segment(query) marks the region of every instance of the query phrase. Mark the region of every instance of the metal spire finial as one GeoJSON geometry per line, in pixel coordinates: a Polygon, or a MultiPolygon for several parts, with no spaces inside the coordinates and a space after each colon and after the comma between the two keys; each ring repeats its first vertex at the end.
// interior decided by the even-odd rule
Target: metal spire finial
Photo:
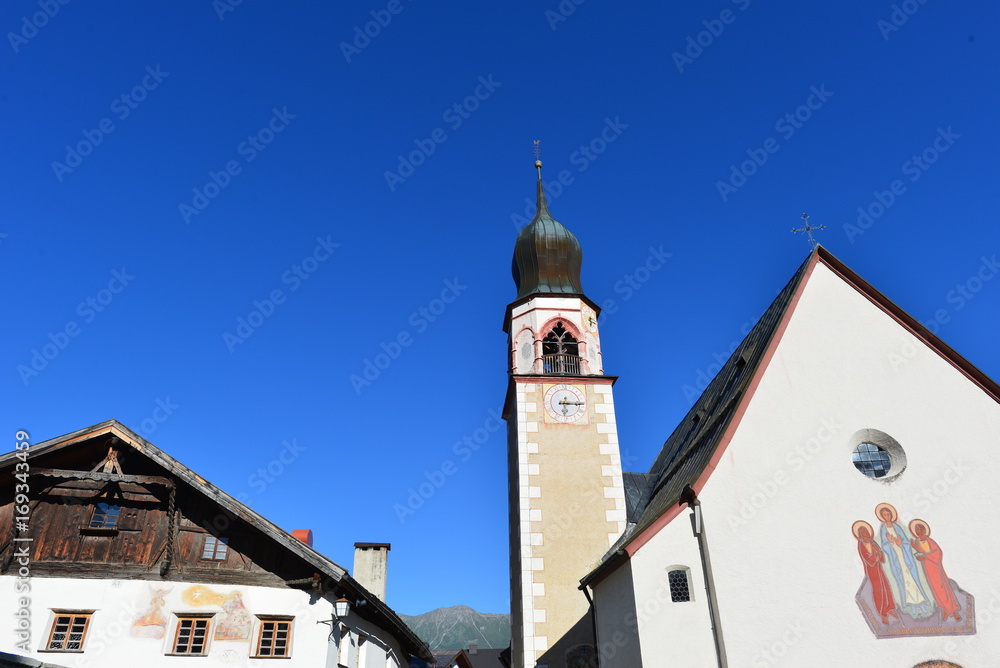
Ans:
{"type": "Polygon", "coordinates": [[[826,225],[812,226],[809,222],[809,216],[804,212],[801,217],[804,222],[804,228],[793,228],[792,232],[805,232],[808,234],[808,238],[812,248],[816,247],[819,243],[813,238],[812,230],[819,229],[825,229],[826,225]]]}
{"type": "Polygon", "coordinates": [[[534,144],[532,152],[535,157],[535,166],[538,171],[539,175],[539,179],[541,179],[541,171],[542,163],[540,159],[542,152],[540,146],[540,140],[533,140],[533,144],[534,144]]]}

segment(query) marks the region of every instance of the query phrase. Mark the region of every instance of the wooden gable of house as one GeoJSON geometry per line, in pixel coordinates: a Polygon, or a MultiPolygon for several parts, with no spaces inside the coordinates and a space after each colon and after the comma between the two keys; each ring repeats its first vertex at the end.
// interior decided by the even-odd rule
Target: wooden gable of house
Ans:
{"type": "Polygon", "coordinates": [[[15,543],[31,542],[32,576],[64,576],[93,578],[175,580],[269,586],[304,585],[313,581],[315,568],[269,535],[276,528],[260,526],[253,515],[226,507],[217,500],[222,493],[193,472],[161,455],[159,463],[143,452],[142,444],[125,441],[114,428],[96,431],[55,447],[43,448],[28,460],[28,513],[15,494],[18,470],[14,459],[0,469],[0,574],[10,570],[15,543]]]}

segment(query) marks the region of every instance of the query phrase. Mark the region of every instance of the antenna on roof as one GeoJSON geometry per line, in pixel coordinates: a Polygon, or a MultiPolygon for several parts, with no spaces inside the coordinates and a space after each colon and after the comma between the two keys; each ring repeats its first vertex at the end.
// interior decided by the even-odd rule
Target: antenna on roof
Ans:
{"type": "Polygon", "coordinates": [[[793,228],[792,233],[801,232],[805,232],[808,234],[808,238],[812,248],[816,247],[819,243],[813,238],[812,230],[821,229],[825,229],[826,225],[813,226],[809,224],[809,214],[803,213],[801,217],[804,222],[804,228],[793,228]]]}

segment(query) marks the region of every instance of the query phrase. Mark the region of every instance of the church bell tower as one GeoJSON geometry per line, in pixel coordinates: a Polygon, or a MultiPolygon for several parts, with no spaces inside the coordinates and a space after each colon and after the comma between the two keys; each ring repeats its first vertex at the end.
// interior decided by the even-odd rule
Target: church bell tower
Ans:
{"type": "Polygon", "coordinates": [[[537,214],[516,238],[512,271],[518,292],[515,300],[508,306],[503,329],[508,335],[509,381],[504,413],[508,426],[509,520],[512,634],[512,665],[516,668],[559,668],[594,665],[595,643],[589,605],[578,583],[626,529],[626,511],[612,389],[616,377],[604,375],[598,324],[599,308],[584,294],[580,280],[582,253],[577,237],[549,214],[541,176],[541,161],[537,161],[537,214]]]}

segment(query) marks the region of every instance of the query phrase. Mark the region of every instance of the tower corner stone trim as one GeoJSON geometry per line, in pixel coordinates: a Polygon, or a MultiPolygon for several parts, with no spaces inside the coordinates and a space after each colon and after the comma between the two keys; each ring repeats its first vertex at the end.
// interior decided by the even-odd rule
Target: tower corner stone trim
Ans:
{"type": "Polygon", "coordinates": [[[589,613],[585,597],[577,590],[576,583],[626,529],[626,513],[622,471],[610,378],[553,376],[550,381],[536,377],[515,379],[510,413],[511,537],[513,658],[518,668],[535,668],[543,663],[552,663],[571,647],[595,642],[582,634],[577,621],[589,613]],[[577,424],[561,424],[547,419],[544,406],[546,389],[558,384],[573,384],[585,391],[588,417],[577,424]]]}

